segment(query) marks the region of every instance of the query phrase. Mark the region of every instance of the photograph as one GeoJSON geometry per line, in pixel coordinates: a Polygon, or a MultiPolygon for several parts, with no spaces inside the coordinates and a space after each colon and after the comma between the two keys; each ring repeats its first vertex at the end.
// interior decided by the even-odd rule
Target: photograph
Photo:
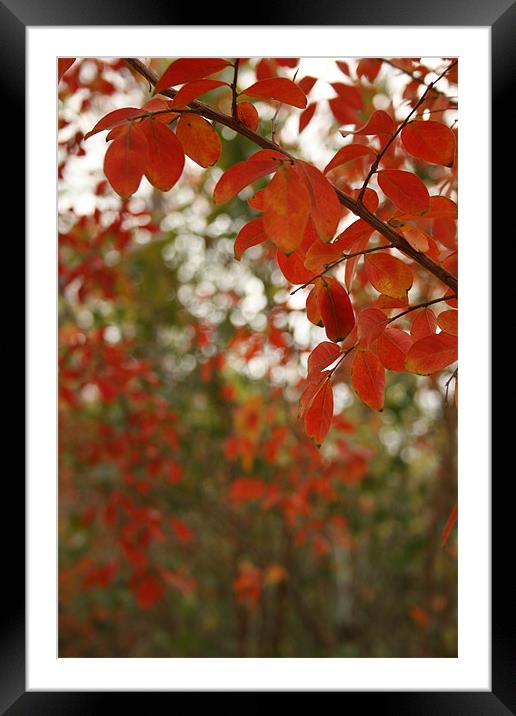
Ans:
{"type": "Polygon", "coordinates": [[[458,161],[461,60],[453,56],[307,56],[296,57],[171,57],[61,56],[56,59],[57,106],[58,438],[57,450],[58,568],[58,658],[456,659],[458,655],[458,200],[461,182],[458,161]]]}

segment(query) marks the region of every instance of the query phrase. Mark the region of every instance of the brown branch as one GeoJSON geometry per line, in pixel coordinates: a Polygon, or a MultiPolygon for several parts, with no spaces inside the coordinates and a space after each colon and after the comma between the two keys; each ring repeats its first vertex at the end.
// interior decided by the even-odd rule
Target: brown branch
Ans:
{"type": "Polygon", "coordinates": [[[415,310],[422,308],[450,299],[457,298],[457,294],[447,294],[439,298],[424,302],[410,307],[404,311],[392,317],[388,320],[388,324],[415,310]]]}
{"type": "Polygon", "coordinates": [[[240,59],[236,57],[234,65],[234,71],[233,80],[231,85],[232,95],[232,115],[234,119],[238,121],[237,102],[237,95],[238,97],[237,89],[237,85],[240,59]]]}
{"type": "MultiPolygon", "coordinates": [[[[336,187],[332,185],[341,204],[365,221],[386,238],[393,246],[418,263],[455,292],[456,294],[458,290],[458,281],[455,277],[424,254],[415,250],[405,239],[368,210],[364,205],[353,199],[336,187]]],[[[201,102],[194,100],[188,106],[206,118],[228,127],[246,138],[263,149],[270,149],[281,152],[290,159],[295,160],[295,158],[276,143],[256,133],[245,125],[229,115],[224,114],[201,102]]],[[[157,74],[152,69],[136,58],[125,58],[130,67],[145,78],[152,85],[156,85],[158,78],[157,74]]],[[[178,91],[171,89],[165,89],[160,93],[171,98],[175,97],[178,91]]]]}

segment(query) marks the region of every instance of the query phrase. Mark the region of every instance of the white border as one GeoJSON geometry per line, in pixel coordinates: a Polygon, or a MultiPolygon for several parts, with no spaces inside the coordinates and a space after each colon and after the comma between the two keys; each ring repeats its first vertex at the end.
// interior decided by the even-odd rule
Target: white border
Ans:
{"type": "Polygon", "coordinates": [[[490,226],[490,28],[292,27],[161,27],[27,28],[28,108],[28,366],[29,408],[28,419],[27,548],[27,690],[284,690],[490,690],[490,408],[489,396],[490,226]],[[460,546],[459,593],[459,655],[457,659],[109,659],[58,659],[56,652],[57,615],[56,422],[56,294],[55,89],[57,56],[169,56],[171,52],[176,56],[200,55],[249,56],[460,56],[460,273],[461,279],[459,457],[460,546]]]}

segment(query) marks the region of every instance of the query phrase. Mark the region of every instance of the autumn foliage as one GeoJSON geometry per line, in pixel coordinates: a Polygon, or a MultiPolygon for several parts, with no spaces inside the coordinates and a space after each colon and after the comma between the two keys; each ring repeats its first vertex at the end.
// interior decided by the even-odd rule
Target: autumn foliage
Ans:
{"type": "MultiPolygon", "coordinates": [[[[87,129],[60,140],[59,178],[66,187],[67,165],[103,135],[107,145],[99,161],[104,175],[94,185],[95,210],[81,215],[71,208],[61,211],[59,274],[63,309],[60,330],[61,503],[72,511],[79,547],[61,568],[62,630],[68,634],[69,653],[82,638],[94,649],[90,627],[67,610],[80,590],[108,590],[123,582],[140,610],[157,609],[181,642],[190,617],[179,627],[163,607],[170,590],[186,600],[230,589],[235,602],[237,652],[247,656],[255,616],[262,608],[264,655],[279,655],[288,628],[287,599],[293,600],[323,654],[332,655],[336,637],[327,623],[321,627],[295,585],[295,551],[307,550],[319,560],[357,551],[364,520],[375,505],[359,488],[377,458],[374,447],[383,428],[381,414],[404,384],[412,397],[405,409],[417,410],[416,386],[427,385],[441,395],[451,431],[454,427],[458,381],[457,136],[457,60],[443,57],[429,68],[417,58],[341,60],[334,64],[339,80],[302,75],[298,58],[182,58],[145,64],[138,60],[87,61],[59,59],[60,100],[80,115],[109,98],[112,107],[87,129]],[[209,261],[204,265],[198,305],[188,295],[193,270],[175,264],[179,248],[162,243],[167,231],[175,231],[190,204],[231,236],[227,275],[260,277],[269,308],[262,318],[230,320],[230,311],[238,311],[244,287],[212,278],[209,261]],[[204,562],[202,525],[211,521],[226,535],[223,585],[201,584],[204,562]],[[278,551],[267,544],[268,527],[256,527],[265,555],[253,557],[242,531],[256,515],[274,530],[278,551]],[[259,389],[241,377],[242,368],[265,359],[259,389]],[[300,149],[315,141],[326,142],[324,161],[311,161],[300,149]],[[118,104],[121,82],[132,87],[131,105],[118,104]],[[300,323],[311,340],[300,348],[293,336],[300,323]],[[361,402],[347,415],[341,391],[361,402]],[[189,482],[189,471],[208,471],[202,483],[189,482]],[[303,365],[303,378],[285,380],[293,366],[303,365]],[[283,286],[281,298],[274,298],[274,274],[283,286]],[[77,474],[82,476],[80,501],[74,487],[77,474]],[[162,272],[163,262],[174,269],[173,278],[162,272]],[[360,516],[355,528],[349,524],[354,509],[360,516]]],[[[429,596],[425,605],[408,598],[405,613],[410,625],[428,636],[443,614],[451,620],[451,598],[426,575],[429,596]]],[[[437,502],[427,538],[441,550],[437,559],[451,559],[450,540],[457,514],[452,489],[437,502]]],[[[95,620],[118,620],[122,602],[99,601],[94,608],[95,620]]],[[[421,656],[453,651],[434,635],[422,639],[421,656]]],[[[59,116],[61,137],[73,126],[70,109],[59,116]]],[[[206,629],[222,617],[206,610],[206,629]]],[[[374,599],[363,584],[363,600],[374,599]]],[[[219,239],[206,240],[205,252],[219,239]]],[[[454,468],[452,447],[446,460],[454,468]]]]}

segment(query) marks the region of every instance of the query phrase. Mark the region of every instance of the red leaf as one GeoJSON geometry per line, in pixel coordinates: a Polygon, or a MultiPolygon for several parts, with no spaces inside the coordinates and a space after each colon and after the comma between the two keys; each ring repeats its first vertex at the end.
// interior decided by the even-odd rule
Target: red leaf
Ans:
{"type": "Polygon", "coordinates": [[[200,96],[216,88],[223,86],[230,86],[226,82],[210,79],[191,82],[183,86],[172,100],[171,107],[176,108],[186,107],[194,100],[200,96]]]}
{"type": "Polygon", "coordinates": [[[350,144],[341,148],[327,165],[324,170],[324,174],[326,174],[333,169],[337,167],[357,159],[369,155],[371,158],[371,162],[376,156],[376,152],[370,147],[358,144],[350,144]]]}
{"type": "Polygon", "coordinates": [[[391,116],[382,110],[375,110],[365,125],[353,132],[340,132],[344,135],[350,134],[359,135],[390,135],[394,133],[395,129],[395,123],[391,116]]]}
{"type": "Polygon", "coordinates": [[[367,58],[359,61],[357,68],[357,76],[360,77],[364,76],[372,83],[376,78],[381,68],[382,64],[382,60],[374,58],[367,58]]]}
{"type": "Polygon", "coordinates": [[[437,321],[434,312],[426,307],[415,312],[412,322],[410,333],[411,337],[414,342],[419,340],[427,336],[435,334],[437,325],[437,321]]]}
{"type": "Polygon", "coordinates": [[[87,133],[84,138],[87,139],[97,133],[106,130],[108,130],[126,123],[135,116],[142,116],[146,110],[141,108],[126,107],[117,109],[109,113],[100,119],[90,132],[87,133]]]}
{"type": "Polygon", "coordinates": [[[376,351],[379,358],[385,368],[393,371],[402,372],[405,370],[405,363],[406,355],[412,344],[412,338],[405,332],[396,328],[387,328],[379,337],[376,344],[376,351]]]}
{"type": "Polygon", "coordinates": [[[147,140],[148,148],[148,158],[145,171],[145,175],[151,184],[161,191],[167,191],[171,189],[181,176],[184,166],[185,159],[183,149],[175,134],[165,124],[148,119],[144,121],[141,126],[147,140]]]}
{"type": "Polygon", "coordinates": [[[267,100],[273,99],[302,109],[306,108],[307,100],[306,96],[301,88],[292,81],[286,78],[275,77],[268,79],[260,80],[241,92],[241,93],[251,97],[267,100]]]}
{"type": "Polygon", "coordinates": [[[285,254],[279,250],[277,252],[277,260],[279,268],[287,280],[293,284],[303,284],[309,282],[313,277],[313,272],[305,267],[306,246],[310,246],[310,241],[314,235],[308,224],[303,241],[300,247],[290,255],[285,254]]]}
{"type": "Polygon", "coordinates": [[[386,328],[388,321],[387,317],[383,311],[378,308],[368,308],[361,310],[357,317],[357,333],[359,340],[360,348],[369,348],[372,342],[380,336],[386,328]]]}
{"type": "Polygon", "coordinates": [[[331,111],[338,122],[344,125],[356,125],[360,120],[360,116],[357,109],[353,107],[345,97],[339,96],[332,98],[328,101],[331,111]]]}
{"type": "Polygon", "coordinates": [[[308,359],[308,375],[315,373],[320,373],[325,368],[335,362],[341,353],[341,349],[335,343],[326,341],[321,343],[312,350],[308,359]]]}
{"type": "Polygon", "coordinates": [[[214,189],[214,200],[216,204],[221,204],[226,202],[248,185],[257,179],[265,176],[277,170],[281,163],[285,160],[285,156],[279,152],[271,150],[260,150],[247,160],[238,163],[231,167],[222,175],[214,189]]]}
{"type": "Polygon", "coordinates": [[[317,281],[307,297],[306,304],[306,312],[308,320],[315,325],[323,327],[319,306],[319,299],[320,285],[317,281]]]}
{"type": "Polygon", "coordinates": [[[263,220],[261,216],[245,224],[237,235],[234,246],[234,255],[237,260],[240,260],[245,250],[251,247],[262,243],[268,239],[263,226],[263,220]]]}
{"type": "Polygon", "coordinates": [[[381,411],[384,406],[385,372],[382,364],[377,356],[370,351],[357,351],[354,358],[352,366],[352,384],[359,398],[367,405],[373,409],[381,411]]]}
{"type": "Polygon", "coordinates": [[[136,591],[136,597],[138,604],[141,608],[150,608],[161,599],[165,591],[163,586],[155,577],[151,576],[140,583],[136,591]]]}
{"type": "Polygon", "coordinates": [[[410,172],[394,169],[387,169],[378,172],[378,182],[380,187],[385,194],[393,203],[396,207],[405,212],[414,213],[420,213],[429,207],[429,203],[430,199],[428,191],[422,180],[414,174],[410,172]]]}
{"type": "Polygon", "coordinates": [[[317,102],[315,102],[308,105],[306,109],[302,112],[299,118],[299,134],[303,131],[309,123],[313,117],[317,106],[317,102]]]}
{"type": "Polygon", "coordinates": [[[192,533],[189,527],[182,521],[175,518],[171,518],[170,523],[173,530],[177,539],[181,542],[186,543],[192,541],[192,533]]]}
{"type": "Polygon", "coordinates": [[[334,406],[333,401],[333,393],[331,381],[328,376],[324,381],[322,385],[310,402],[305,413],[305,429],[308,436],[313,439],[317,446],[321,445],[328,432],[332,422],[334,406]]]}
{"type": "Polygon", "coordinates": [[[395,298],[404,298],[412,285],[413,279],[412,271],[409,265],[389,254],[377,252],[368,254],[364,257],[365,265],[365,271],[367,279],[380,293],[395,298]]]}
{"type": "Polygon", "coordinates": [[[76,58],[58,58],[58,83],[62,77],[73,64],[76,58]]]}
{"type": "Polygon", "coordinates": [[[249,102],[242,102],[237,105],[237,112],[238,118],[241,122],[255,132],[257,130],[259,122],[259,117],[258,112],[253,104],[249,102]]]}
{"type": "Polygon", "coordinates": [[[434,335],[427,336],[415,342],[408,352],[406,357],[405,366],[406,370],[422,375],[429,375],[439,371],[453,363],[457,360],[457,338],[446,333],[442,332],[434,335]]]}
{"type": "Polygon", "coordinates": [[[279,168],[275,175],[264,191],[264,214],[263,218],[265,231],[273,243],[284,253],[290,254],[302,243],[310,211],[310,197],[305,184],[290,164],[285,164],[279,168]]]}
{"type": "Polygon", "coordinates": [[[113,188],[121,197],[126,198],[132,195],[138,188],[147,164],[148,152],[148,145],[143,131],[136,127],[130,127],[126,134],[122,137],[114,140],[108,147],[104,160],[104,174],[113,188]]]}
{"type": "Polygon", "coordinates": [[[401,139],[406,150],[413,156],[428,162],[449,167],[453,165],[456,148],[456,142],[454,133],[450,128],[440,122],[417,120],[406,125],[401,132],[401,139]]]}
{"type": "Polygon", "coordinates": [[[170,87],[200,79],[208,76],[223,69],[231,63],[221,58],[180,58],[171,63],[159,80],[155,87],[155,94],[165,88],[170,87]]]}
{"type": "Polygon", "coordinates": [[[448,540],[451,532],[458,519],[458,504],[456,503],[447,521],[442,533],[441,544],[444,548],[448,540]]]}
{"type": "Polygon", "coordinates": [[[297,82],[298,85],[307,96],[317,81],[317,78],[310,76],[306,76],[297,82]]]}
{"type": "Polygon", "coordinates": [[[355,323],[355,318],[353,308],[346,289],[333,277],[326,276],[317,280],[320,287],[318,294],[318,300],[320,315],[328,337],[331,341],[338,342],[344,340],[354,327],[355,323]]]}
{"type": "Polygon", "coordinates": [[[192,114],[185,114],[180,117],[177,127],[176,134],[182,145],[185,153],[194,161],[202,167],[212,166],[219,159],[221,151],[221,144],[219,135],[210,123],[202,117],[192,114]]]}

